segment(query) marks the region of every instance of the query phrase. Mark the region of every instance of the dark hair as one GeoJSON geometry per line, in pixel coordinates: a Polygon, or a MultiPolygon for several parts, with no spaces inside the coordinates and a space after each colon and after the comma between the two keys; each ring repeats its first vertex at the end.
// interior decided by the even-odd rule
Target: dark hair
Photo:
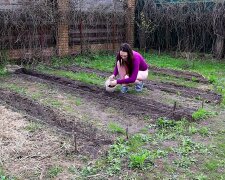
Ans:
{"type": "Polygon", "coordinates": [[[130,45],[126,43],[123,43],[120,47],[119,51],[120,51],[127,52],[128,54],[127,61],[125,62],[120,60],[122,59],[120,55],[120,52],[118,53],[117,57],[117,61],[121,62],[120,63],[120,65],[122,65],[126,66],[127,72],[128,75],[129,73],[129,77],[132,73],[133,65],[133,53],[132,49],[130,45]]]}

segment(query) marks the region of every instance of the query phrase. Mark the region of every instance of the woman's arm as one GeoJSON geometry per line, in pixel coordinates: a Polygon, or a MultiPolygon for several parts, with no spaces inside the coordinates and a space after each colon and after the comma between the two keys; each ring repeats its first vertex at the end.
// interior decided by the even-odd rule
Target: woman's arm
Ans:
{"type": "Polygon", "coordinates": [[[117,80],[117,84],[125,84],[134,83],[136,81],[139,69],[139,59],[137,59],[134,61],[132,73],[130,77],[126,79],[117,80]]]}

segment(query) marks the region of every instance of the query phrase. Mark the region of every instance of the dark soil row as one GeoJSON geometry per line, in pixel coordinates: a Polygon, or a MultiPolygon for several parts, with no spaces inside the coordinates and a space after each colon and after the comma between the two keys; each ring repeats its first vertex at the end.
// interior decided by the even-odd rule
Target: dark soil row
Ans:
{"type": "Polygon", "coordinates": [[[48,81],[55,84],[62,86],[66,89],[71,89],[75,93],[80,95],[84,98],[89,99],[87,100],[98,102],[103,108],[108,107],[113,107],[123,111],[122,112],[128,115],[133,115],[137,116],[142,115],[149,115],[152,119],[156,119],[162,117],[178,120],[184,118],[188,118],[186,119],[192,120],[192,114],[195,110],[190,108],[178,107],[173,111],[173,106],[169,106],[161,103],[154,100],[141,98],[131,94],[124,94],[116,92],[114,93],[109,93],[104,90],[106,89],[101,88],[91,85],[61,77],[45,74],[38,72],[30,70],[24,69],[19,69],[21,70],[16,72],[40,78],[48,81]]]}
{"type": "MultiPolygon", "coordinates": [[[[160,90],[166,92],[178,94],[181,96],[195,99],[196,98],[203,100],[207,103],[215,103],[217,104],[221,102],[222,98],[222,96],[214,92],[210,91],[205,91],[200,89],[187,87],[186,86],[178,85],[174,83],[164,83],[153,81],[148,80],[146,81],[145,82],[145,87],[150,90],[154,90],[155,89],[160,90]]],[[[86,68],[77,66],[71,66],[69,67],[62,67],[59,69],[66,70],[67,70],[75,72],[81,72],[94,73],[100,76],[107,77],[111,75],[110,73],[106,72],[104,72],[90,68],[86,68]]],[[[172,70],[170,71],[174,71],[176,70],[172,70]]]]}

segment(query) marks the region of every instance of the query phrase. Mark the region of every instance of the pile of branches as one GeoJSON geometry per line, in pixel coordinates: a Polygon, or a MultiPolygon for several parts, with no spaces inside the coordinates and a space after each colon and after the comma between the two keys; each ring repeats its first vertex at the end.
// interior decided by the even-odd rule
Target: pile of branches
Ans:
{"type": "Polygon", "coordinates": [[[139,0],[136,5],[136,29],[137,27],[136,45],[142,48],[148,49],[151,48],[172,51],[198,52],[209,53],[215,53],[215,43],[217,43],[217,37],[219,36],[223,38],[225,37],[225,21],[224,17],[225,13],[225,3],[221,3],[201,1],[185,1],[173,3],[169,3],[152,0],[139,0]]]}

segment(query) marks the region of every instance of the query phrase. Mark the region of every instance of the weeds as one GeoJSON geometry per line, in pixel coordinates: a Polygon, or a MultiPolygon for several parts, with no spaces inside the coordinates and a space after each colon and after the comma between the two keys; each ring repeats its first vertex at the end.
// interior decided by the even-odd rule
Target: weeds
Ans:
{"type": "Polygon", "coordinates": [[[131,154],[129,158],[130,160],[129,167],[134,168],[142,169],[142,170],[149,167],[150,165],[151,167],[154,163],[150,160],[152,159],[151,156],[151,152],[147,150],[143,150],[135,154],[131,154]]]}
{"type": "Polygon", "coordinates": [[[57,177],[58,175],[59,174],[63,172],[63,168],[59,166],[54,166],[50,168],[47,173],[48,177],[53,178],[57,177]]]}
{"type": "Polygon", "coordinates": [[[42,127],[42,125],[34,122],[30,122],[32,123],[29,123],[29,125],[27,125],[24,129],[32,133],[37,131],[41,129],[42,127]]]}
{"type": "Polygon", "coordinates": [[[126,130],[125,132],[125,129],[124,129],[120,126],[117,124],[113,122],[110,122],[108,125],[108,130],[113,133],[118,133],[125,134],[126,130]]]}
{"type": "Polygon", "coordinates": [[[196,163],[196,159],[189,157],[183,156],[179,159],[174,161],[174,165],[175,164],[179,167],[184,168],[188,168],[189,167],[194,163],[196,163]]]}
{"type": "Polygon", "coordinates": [[[216,115],[216,113],[210,112],[204,109],[204,108],[200,108],[192,114],[192,118],[195,120],[202,120],[216,115]]]}

